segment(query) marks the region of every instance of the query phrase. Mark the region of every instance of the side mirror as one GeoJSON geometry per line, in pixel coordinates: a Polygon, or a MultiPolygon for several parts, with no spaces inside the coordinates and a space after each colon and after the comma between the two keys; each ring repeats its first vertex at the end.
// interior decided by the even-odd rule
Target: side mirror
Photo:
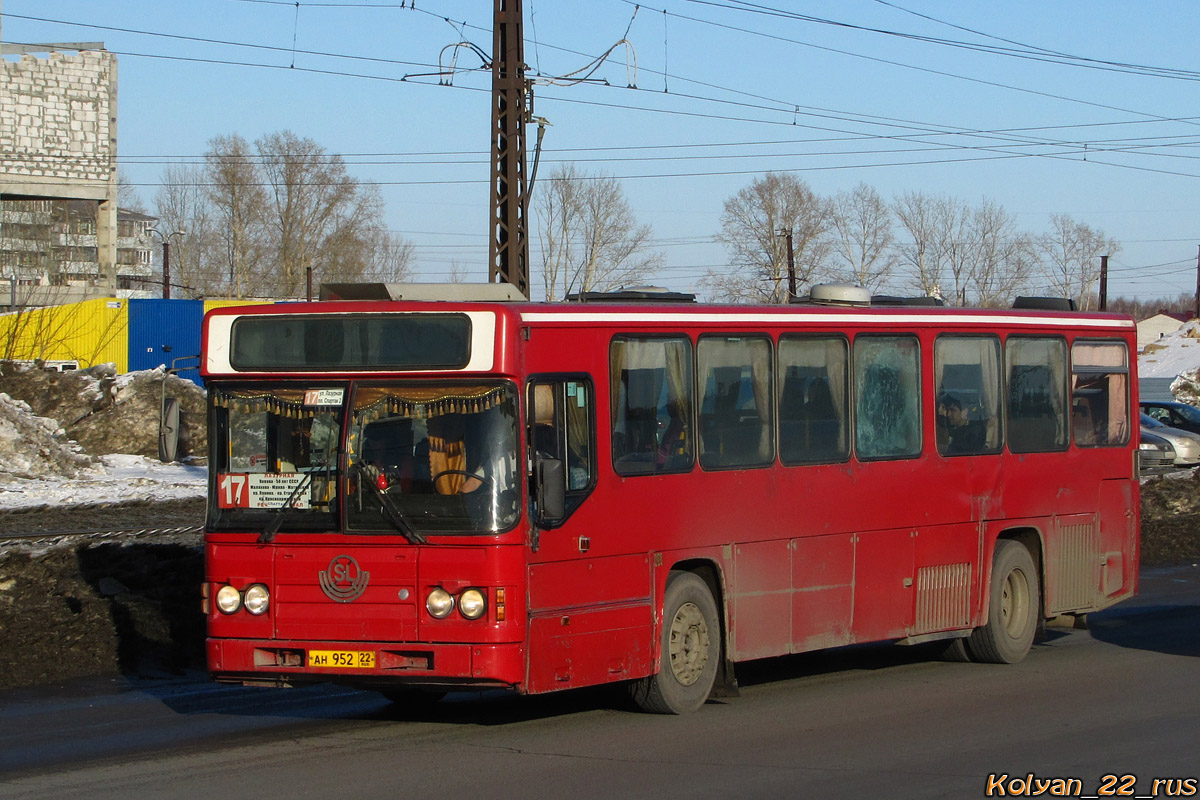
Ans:
{"type": "Polygon", "coordinates": [[[535,499],[539,524],[552,525],[562,520],[565,515],[565,477],[563,461],[557,459],[539,457],[536,461],[536,495],[535,499]]]}

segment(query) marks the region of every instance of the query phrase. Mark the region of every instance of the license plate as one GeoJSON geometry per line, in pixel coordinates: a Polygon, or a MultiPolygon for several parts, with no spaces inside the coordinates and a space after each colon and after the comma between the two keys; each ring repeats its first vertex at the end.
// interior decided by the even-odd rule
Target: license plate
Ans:
{"type": "Polygon", "coordinates": [[[308,653],[308,667],[329,668],[371,669],[376,667],[376,653],[372,651],[347,651],[313,650],[308,653]]]}

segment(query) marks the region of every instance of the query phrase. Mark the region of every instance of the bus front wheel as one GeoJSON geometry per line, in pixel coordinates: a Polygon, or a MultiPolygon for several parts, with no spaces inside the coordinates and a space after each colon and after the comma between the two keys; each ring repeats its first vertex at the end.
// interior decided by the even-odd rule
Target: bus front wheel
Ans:
{"type": "Polygon", "coordinates": [[[1029,651],[1037,628],[1040,604],[1039,577],[1032,557],[1025,545],[1013,540],[998,540],[994,555],[990,591],[990,603],[987,623],[974,631],[966,642],[967,649],[974,660],[989,663],[1015,663],[1021,661],[1029,651]]]}
{"type": "Polygon", "coordinates": [[[721,634],[716,604],[707,584],[694,573],[674,572],[669,577],[664,597],[660,651],[660,668],[656,674],[637,681],[631,686],[632,697],[640,708],[651,713],[680,714],[698,710],[706,701],[714,684],[721,655],[721,634]]]}

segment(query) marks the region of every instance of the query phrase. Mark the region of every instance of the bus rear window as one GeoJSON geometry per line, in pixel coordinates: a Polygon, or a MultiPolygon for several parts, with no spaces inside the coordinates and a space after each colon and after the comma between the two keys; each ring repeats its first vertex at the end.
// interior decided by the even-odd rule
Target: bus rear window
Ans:
{"type": "Polygon", "coordinates": [[[1124,342],[1076,341],[1072,346],[1072,431],[1075,444],[1082,447],[1122,445],[1129,441],[1129,423],[1128,384],[1129,362],[1128,354],[1124,342]]]}
{"type": "Polygon", "coordinates": [[[458,369],[467,365],[470,357],[471,323],[465,314],[344,314],[319,316],[264,315],[239,319],[232,325],[230,355],[231,363],[236,369],[270,371],[305,369],[376,370],[458,369]]]}

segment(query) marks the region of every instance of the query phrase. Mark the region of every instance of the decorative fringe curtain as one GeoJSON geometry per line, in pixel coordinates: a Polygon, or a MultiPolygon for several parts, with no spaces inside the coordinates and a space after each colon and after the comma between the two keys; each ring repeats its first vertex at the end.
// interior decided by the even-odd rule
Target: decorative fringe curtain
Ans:
{"type": "Polygon", "coordinates": [[[211,390],[214,405],[221,408],[231,409],[243,414],[267,412],[284,417],[298,419],[310,419],[324,409],[314,406],[305,406],[303,402],[305,394],[304,390],[276,390],[272,392],[215,390],[211,390]]]}
{"type": "Polygon", "coordinates": [[[360,388],[355,395],[355,415],[365,424],[385,416],[404,416],[431,419],[448,414],[471,414],[480,413],[496,406],[503,398],[505,388],[501,386],[455,387],[451,388],[431,386],[427,387],[378,387],[360,388]]]}

